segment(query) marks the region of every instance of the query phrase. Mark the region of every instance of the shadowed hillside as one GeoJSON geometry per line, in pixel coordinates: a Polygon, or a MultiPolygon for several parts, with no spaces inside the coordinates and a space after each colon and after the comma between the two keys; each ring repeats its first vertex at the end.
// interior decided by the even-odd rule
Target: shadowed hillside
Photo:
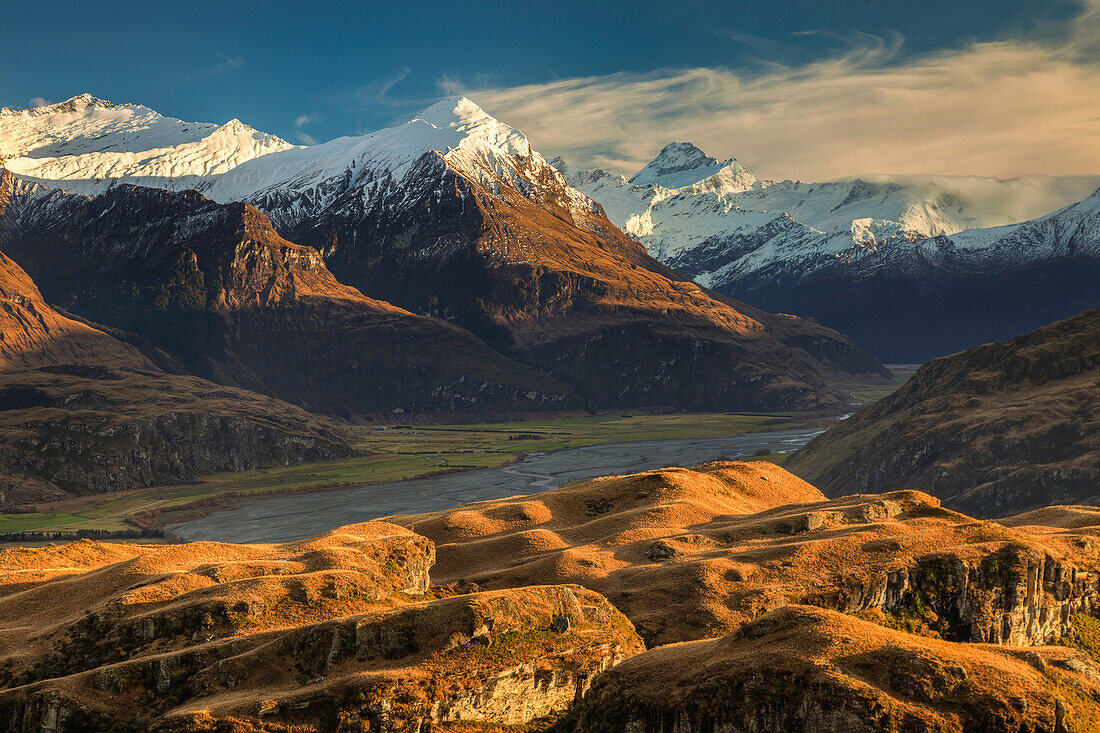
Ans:
{"type": "Polygon", "coordinates": [[[1000,516],[1045,505],[1090,502],[1100,499],[1100,309],[1094,309],[1008,341],[980,346],[927,363],[899,390],[820,435],[786,461],[786,466],[832,495],[856,490],[873,492],[916,487],[939,496],[946,505],[979,516],[1000,516]]]}
{"type": "Polygon", "coordinates": [[[193,192],[178,193],[125,185],[93,198],[17,183],[5,172],[0,191],[9,197],[7,213],[0,210],[0,247],[32,275],[49,300],[95,322],[136,333],[175,356],[191,373],[222,383],[272,395],[317,412],[353,416],[402,413],[455,417],[472,414],[501,415],[581,406],[568,387],[496,353],[471,334],[443,320],[418,316],[337,282],[316,250],[291,243],[276,234],[265,216],[247,204],[218,205],[193,192]]]}
{"type": "Polygon", "coordinates": [[[350,445],[340,429],[290,404],[239,389],[225,387],[194,377],[167,373],[152,364],[138,349],[86,324],[60,314],[45,303],[31,279],[10,259],[0,252],[0,425],[0,504],[15,504],[187,480],[204,473],[277,465],[349,455],[350,445]]]}

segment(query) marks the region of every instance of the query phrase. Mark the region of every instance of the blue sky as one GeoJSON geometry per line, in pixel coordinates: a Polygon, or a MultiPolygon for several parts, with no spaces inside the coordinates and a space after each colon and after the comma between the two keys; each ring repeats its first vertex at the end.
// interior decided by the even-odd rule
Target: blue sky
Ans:
{"type": "MultiPolygon", "coordinates": [[[[879,85],[878,95],[897,87],[895,74],[934,60],[947,64],[976,49],[1004,51],[1004,46],[1043,51],[1067,88],[1092,80],[1097,39],[1080,37],[1081,15],[1095,14],[1095,3],[1006,0],[926,0],[920,3],[871,1],[669,2],[321,2],[312,6],[298,2],[102,2],[17,3],[4,9],[9,31],[0,47],[0,106],[27,107],[32,99],[57,101],[84,91],[118,102],[131,100],[183,119],[221,122],[234,117],[298,143],[372,130],[405,117],[444,94],[464,91],[495,115],[526,130],[538,149],[628,172],[668,140],[692,136],[717,156],[736,155],[772,174],[838,175],[863,172],[868,165],[893,165],[893,172],[942,172],[1008,175],[1023,172],[1074,173],[1073,168],[1100,163],[1094,157],[1074,163],[1065,138],[1018,161],[953,163],[950,149],[915,150],[883,160],[881,153],[856,160],[842,151],[826,162],[809,136],[833,135],[845,151],[859,142],[844,120],[799,135],[799,120],[818,113],[835,114],[855,88],[879,85]],[[858,87],[802,87],[806,75],[827,75],[830,85],[847,73],[856,74],[858,87]],[[775,109],[803,97],[810,106],[782,115],[775,109]],[[569,112],[595,105],[608,108],[579,117],[569,112]],[[787,134],[768,141],[765,127],[787,134]],[[656,111],[647,125],[641,120],[650,106],[656,111]],[[839,100],[818,99],[832,89],[839,100]],[[782,153],[793,144],[805,152],[782,153]]],[[[1091,97],[1076,101],[1077,117],[1049,125],[1078,129],[1087,121],[1091,97]]],[[[890,98],[856,100],[870,111],[893,104],[890,98]]],[[[966,100],[974,95],[938,73],[938,80],[966,100]]],[[[899,126],[893,118],[874,121],[871,135],[899,126]]],[[[903,82],[923,89],[932,81],[905,75],[903,82]]],[[[1051,100],[1025,98],[1018,104],[1050,106],[1051,100]]],[[[894,117],[907,120],[914,115],[899,103],[894,117]]],[[[1048,124],[1028,117],[1016,129],[1048,124]]],[[[899,145],[894,138],[880,142],[883,150],[899,145]]],[[[973,126],[973,119],[945,121],[973,126]]]]}

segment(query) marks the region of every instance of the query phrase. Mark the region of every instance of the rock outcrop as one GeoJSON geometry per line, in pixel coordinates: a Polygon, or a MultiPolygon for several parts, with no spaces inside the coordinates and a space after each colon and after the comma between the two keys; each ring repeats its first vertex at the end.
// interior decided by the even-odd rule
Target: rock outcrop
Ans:
{"type": "Polygon", "coordinates": [[[892,615],[891,622],[919,619],[928,623],[944,638],[958,641],[1022,646],[1051,643],[1075,633],[1071,620],[1076,614],[1091,614],[1100,608],[1100,575],[1091,561],[1080,567],[1022,543],[1011,541],[985,557],[966,559],[949,551],[921,557],[913,567],[895,570],[876,577],[871,583],[843,589],[838,596],[838,609],[845,611],[880,610],[892,615]]]}
{"type": "Polygon", "coordinates": [[[901,389],[823,433],[791,457],[785,465],[832,496],[856,490],[872,492],[916,487],[939,496],[947,506],[978,516],[997,517],[1054,504],[1092,503],[1100,494],[1100,311],[1095,309],[1007,341],[980,346],[925,364],[901,389]]]}

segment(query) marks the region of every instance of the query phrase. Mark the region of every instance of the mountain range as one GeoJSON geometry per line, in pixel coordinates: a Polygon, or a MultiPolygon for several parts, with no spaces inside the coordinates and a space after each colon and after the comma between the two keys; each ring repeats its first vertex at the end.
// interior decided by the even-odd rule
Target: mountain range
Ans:
{"type": "Polygon", "coordinates": [[[579,403],[572,390],[487,348],[477,337],[443,320],[420,316],[364,295],[336,280],[317,251],[280,238],[264,215],[246,203],[217,204],[196,193],[123,185],[91,198],[17,181],[8,173],[7,186],[0,180],[0,194],[9,191],[9,206],[0,221],[0,249],[22,262],[50,301],[92,320],[138,334],[179,359],[186,371],[220,382],[282,396],[312,410],[346,417],[392,411],[459,415],[477,408],[519,412],[547,407],[576,408],[579,403]]]}
{"type": "MultiPolygon", "coordinates": [[[[815,184],[762,181],[736,160],[718,161],[688,143],[673,143],[630,179],[544,159],[523,135],[463,97],[448,98],[393,128],[303,148],[240,123],[190,123],[83,94],[60,104],[0,112],[0,511],[54,513],[51,528],[82,527],[57,498],[192,481],[199,476],[355,455],[355,422],[476,421],[603,411],[767,411],[764,424],[849,413],[858,394],[888,389],[889,370],[832,325],[842,324],[881,358],[904,360],[970,347],[929,361],[899,390],[839,420],[780,465],[753,458],[574,481],[556,489],[345,526],[285,544],[71,542],[0,548],[0,727],[21,733],[137,732],[656,733],[999,731],[1074,733],[1100,729],[1100,509],[1053,502],[1100,503],[1100,192],[1094,179],[873,178],[815,184]]],[[[111,500],[148,515],[181,493],[159,490],[111,500]]],[[[222,492],[174,509],[217,506],[222,492]]],[[[406,438],[380,437],[400,452],[406,438]]]]}
{"type": "Polygon", "coordinates": [[[466,98],[444,99],[403,125],[305,148],[293,146],[234,121],[221,126],[184,123],[136,105],[115,105],[84,94],[55,106],[0,113],[0,153],[13,179],[0,244],[39,283],[48,298],[83,316],[148,337],[201,375],[328,411],[339,403],[354,416],[381,413],[514,413],[534,408],[671,407],[690,409],[811,409],[841,406],[844,398],[825,384],[838,374],[880,379],[884,369],[840,334],[806,320],[769,314],[700,287],[659,263],[606,219],[602,207],[567,184],[518,131],[494,119],[466,98]],[[345,310],[344,330],[327,334],[302,313],[305,301],[345,310]],[[401,378],[380,371],[349,391],[348,384],[383,361],[406,371],[401,378]],[[167,321],[147,318],[160,288],[170,290],[167,321]],[[402,335],[378,349],[373,322],[383,321],[402,335]],[[287,328],[287,308],[299,314],[298,340],[270,331],[287,328]],[[376,384],[412,383],[393,390],[371,387],[376,384]],[[325,383],[327,395],[302,379],[325,383]]]}
{"type": "Polygon", "coordinates": [[[919,362],[985,342],[1007,338],[1100,304],[1100,203],[1096,193],[1100,177],[1026,177],[1007,180],[941,176],[878,176],[822,183],[761,180],[735,159],[720,162],[688,143],[673,143],[630,179],[601,170],[578,170],[559,158],[552,161],[570,184],[601,203],[612,220],[662,262],[709,287],[765,309],[811,317],[841,331],[886,363],[919,362]]]}

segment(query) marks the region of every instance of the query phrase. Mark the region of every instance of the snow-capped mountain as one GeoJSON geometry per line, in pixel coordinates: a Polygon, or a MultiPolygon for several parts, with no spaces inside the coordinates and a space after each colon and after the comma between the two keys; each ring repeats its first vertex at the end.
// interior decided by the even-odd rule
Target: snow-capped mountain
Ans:
{"type": "Polygon", "coordinates": [[[1000,226],[1035,218],[1085,197],[1100,184],[1100,177],[1031,177],[1003,180],[974,177],[924,176],[877,176],[864,179],[819,183],[760,180],[734,159],[720,163],[689,143],[671,143],[651,162],[630,179],[603,171],[576,169],[558,157],[553,162],[570,184],[602,204],[611,220],[644,245],[659,260],[694,277],[701,283],[738,296],[730,272],[744,273],[778,259],[805,259],[802,268],[825,266],[834,258],[849,258],[856,250],[877,251],[892,243],[917,241],[928,237],[953,234],[968,229],[1000,226]]]}
{"type": "Polygon", "coordinates": [[[226,173],[248,160],[296,147],[278,137],[257,131],[235,119],[224,124],[192,123],[164,116],[146,107],[132,104],[116,105],[85,93],[61,103],[24,110],[0,109],[0,162],[9,170],[27,178],[64,185],[74,191],[92,193],[122,182],[181,189],[190,187],[201,178],[226,173]]]}
{"type": "Polygon", "coordinates": [[[766,309],[812,317],[845,333],[886,361],[920,361],[989,340],[1008,337],[1100,304],[1098,288],[1080,274],[1089,272],[1100,245],[1100,234],[1092,220],[1094,196],[1081,201],[1100,185],[1100,176],[1063,178],[1034,176],[1005,180],[972,177],[888,176],[820,183],[761,180],[733,159],[720,163],[687,143],[673,143],[630,180],[601,170],[579,170],[556,158],[553,163],[573,186],[603,204],[610,218],[662,262],[694,278],[699,283],[766,309]],[[1051,273],[1069,259],[1081,266],[1067,268],[1063,287],[1054,292],[1044,285],[1019,281],[1024,268],[1040,267],[1051,273]],[[954,304],[959,311],[945,324],[932,321],[931,313],[946,314],[954,304]],[[1011,280],[1012,297],[995,290],[1011,280]],[[967,293],[986,293],[982,303],[972,302],[967,293]]]}
{"type": "MultiPolygon", "coordinates": [[[[0,160],[7,169],[26,179],[80,193],[95,194],[122,183],[178,190],[195,189],[217,202],[245,201],[268,202],[275,217],[289,221],[318,212],[341,192],[388,179],[401,180],[417,160],[429,152],[440,155],[448,165],[490,186],[496,178],[527,194],[533,194],[544,177],[561,177],[531,146],[524,134],[494,119],[467,98],[450,98],[431,106],[405,124],[361,136],[340,138],[313,147],[297,146],[233,120],[222,125],[184,122],[135,104],[116,105],[85,93],[59,104],[19,111],[0,110],[0,160]],[[276,204],[294,211],[277,211],[276,204]]],[[[571,191],[570,206],[595,210],[590,200],[571,191]]]]}
{"type": "Polygon", "coordinates": [[[635,186],[652,186],[667,189],[691,188],[695,184],[706,182],[725,193],[734,193],[752,189],[757,183],[756,178],[743,166],[733,159],[720,162],[689,143],[675,142],[667,145],[654,160],[649,163],[630,179],[629,183],[635,186]]]}
{"type": "MultiPolygon", "coordinates": [[[[107,180],[60,155],[48,167],[33,164],[35,152],[23,144],[9,169],[40,185],[102,196],[122,182],[167,189],[195,189],[216,202],[246,201],[267,214],[279,234],[296,243],[317,248],[334,277],[365,295],[417,313],[443,317],[474,333],[499,352],[574,387],[589,406],[668,406],[728,409],[787,407],[811,408],[840,404],[840,397],[824,384],[823,374],[882,375],[882,367],[836,332],[798,318],[774,316],[707,292],[657,262],[607,219],[601,206],[574,188],[535,150],[521,132],[497,120],[466,98],[454,97],[427,108],[406,123],[358,137],[337,139],[320,145],[272,150],[198,176],[184,165],[192,139],[169,145],[159,127],[183,134],[183,123],[162,118],[87,133],[99,142],[84,140],[77,131],[95,126],[65,118],[65,144],[79,158],[97,146],[118,153],[114,139],[125,139],[128,150],[152,151],[175,176],[146,171],[142,158],[120,160],[107,180]],[[147,128],[157,144],[144,142],[147,128]]],[[[77,100],[60,105],[94,121],[114,106],[77,100]]],[[[6,113],[22,121],[4,132],[4,142],[35,136],[22,130],[40,114],[6,113]]],[[[58,136],[43,127],[37,137],[58,136]]]]}
{"type": "Polygon", "coordinates": [[[913,362],[953,353],[977,344],[1006,339],[1100,305],[1100,189],[1086,199],[1055,212],[1021,223],[898,242],[877,249],[854,247],[842,256],[819,258],[805,256],[806,246],[793,237],[775,237],[773,244],[725,266],[716,275],[749,300],[770,309],[813,316],[823,323],[842,330],[886,361],[913,362]]]}

